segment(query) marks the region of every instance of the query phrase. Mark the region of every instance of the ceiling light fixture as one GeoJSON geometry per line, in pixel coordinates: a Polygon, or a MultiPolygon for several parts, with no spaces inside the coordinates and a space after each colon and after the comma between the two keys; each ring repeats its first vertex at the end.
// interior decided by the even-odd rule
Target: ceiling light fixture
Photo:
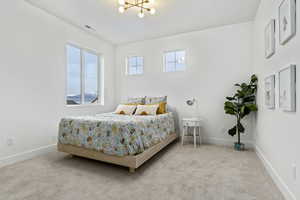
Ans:
{"type": "Polygon", "coordinates": [[[155,3],[155,0],[118,0],[120,7],[119,6],[119,11],[120,13],[124,13],[127,9],[133,8],[135,7],[139,9],[138,17],[143,18],[145,15],[145,11],[149,12],[152,15],[154,15],[156,12],[155,8],[150,8],[150,5],[155,3]]]}

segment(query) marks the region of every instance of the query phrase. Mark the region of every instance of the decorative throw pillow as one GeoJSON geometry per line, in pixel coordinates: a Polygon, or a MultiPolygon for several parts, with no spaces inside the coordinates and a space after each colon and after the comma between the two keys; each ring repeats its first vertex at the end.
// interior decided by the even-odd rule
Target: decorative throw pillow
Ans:
{"type": "Polygon", "coordinates": [[[159,106],[158,111],[157,109],[157,114],[165,114],[167,111],[167,96],[162,96],[164,97],[146,97],[146,99],[145,104],[148,105],[153,105],[158,104],[159,106]]]}
{"type": "Polygon", "coordinates": [[[118,113],[118,114],[125,115],[126,114],[123,110],[118,113]]]}
{"type": "Polygon", "coordinates": [[[166,110],[167,104],[167,102],[161,102],[157,105],[159,105],[157,112],[157,114],[165,114],[167,112],[166,110]]]}
{"type": "Polygon", "coordinates": [[[125,103],[123,104],[130,105],[144,105],[145,103],[145,97],[136,97],[138,98],[133,97],[129,97],[125,103]]]}
{"type": "Polygon", "coordinates": [[[115,112],[116,114],[129,115],[133,115],[134,111],[135,111],[137,106],[135,105],[121,105],[123,104],[119,105],[118,106],[115,112]]]}
{"type": "Polygon", "coordinates": [[[136,110],[135,115],[156,115],[157,113],[157,112],[159,105],[157,104],[153,105],[138,105],[136,110]]]}
{"type": "Polygon", "coordinates": [[[155,104],[163,102],[167,102],[167,96],[157,97],[149,97],[147,96],[145,100],[145,104],[147,105],[148,104],[155,104]]]}
{"type": "Polygon", "coordinates": [[[145,111],[144,111],[139,115],[147,115],[149,114],[145,111]]]}

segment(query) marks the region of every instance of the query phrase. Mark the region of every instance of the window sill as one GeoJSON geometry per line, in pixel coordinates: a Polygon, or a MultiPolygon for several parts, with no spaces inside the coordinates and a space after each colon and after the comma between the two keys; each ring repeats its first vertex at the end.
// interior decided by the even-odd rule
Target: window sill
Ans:
{"type": "Polygon", "coordinates": [[[143,73],[141,74],[126,74],[127,78],[128,77],[140,76],[145,75],[143,73]]]}
{"type": "Polygon", "coordinates": [[[102,107],[105,105],[103,104],[97,103],[99,104],[87,104],[73,105],[64,105],[68,108],[81,108],[96,107],[102,107]]]}
{"type": "Polygon", "coordinates": [[[162,71],[165,73],[185,73],[187,71],[185,70],[180,70],[176,71],[162,71]]]}

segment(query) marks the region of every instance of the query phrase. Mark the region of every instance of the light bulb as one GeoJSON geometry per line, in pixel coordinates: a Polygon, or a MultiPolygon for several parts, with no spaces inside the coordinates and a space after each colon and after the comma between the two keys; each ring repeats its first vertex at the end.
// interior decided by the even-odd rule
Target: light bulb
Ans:
{"type": "Polygon", "coordinates": [[[143,18],[145,16],[144,13],[145,12],[139,12],[138,15],[138,17],[143,18]]]}
{"type": "Polygon", "coordinates": [[[119,12],[122,13],[124,13],[125,9],[123,6],[120,6],[119,8],[119,12]]]}
{"type": "Polygon", "coordinates": [[[121,5],[125,5],[125,0],[119,0],[119,4],[121,5]]]}
{"type": "Polygon", "coordinates": [[[153,15],[157,12],[156,11],[155,8],[151,8],[150,10],[150,14],[153,15]]]}

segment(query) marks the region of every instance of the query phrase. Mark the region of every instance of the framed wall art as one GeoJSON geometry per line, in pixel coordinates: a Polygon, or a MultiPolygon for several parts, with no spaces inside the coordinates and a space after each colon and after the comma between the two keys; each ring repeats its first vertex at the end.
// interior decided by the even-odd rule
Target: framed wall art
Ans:
{"type": "Polygon", "coordinates": [[[295,0],[283,0],[279,7],[279,40],[282,45],[288,42],[296,33],[296,4],[295,0]]]}
{"type": "Polygon", "coordinates": [[[264,82],[265,86],[265,106],[270,109],[275,109],[275,75],[271,75],[267,77],[266,77],[264,82]]]}
{"type": "Polygon", "coordinates": [[[296,65],[289,65],[289,66],[280,70],[278,75],[279,79],[279,106],[283,111],[294,112],[296,111],[296,65]]]}
{"type": "Polygon", "coordinates": [[[273,18],[266,27],[265,30],[265,58],[270,58],[273,54],[274,56],[275,50],[275,21],[273,18]]]}

